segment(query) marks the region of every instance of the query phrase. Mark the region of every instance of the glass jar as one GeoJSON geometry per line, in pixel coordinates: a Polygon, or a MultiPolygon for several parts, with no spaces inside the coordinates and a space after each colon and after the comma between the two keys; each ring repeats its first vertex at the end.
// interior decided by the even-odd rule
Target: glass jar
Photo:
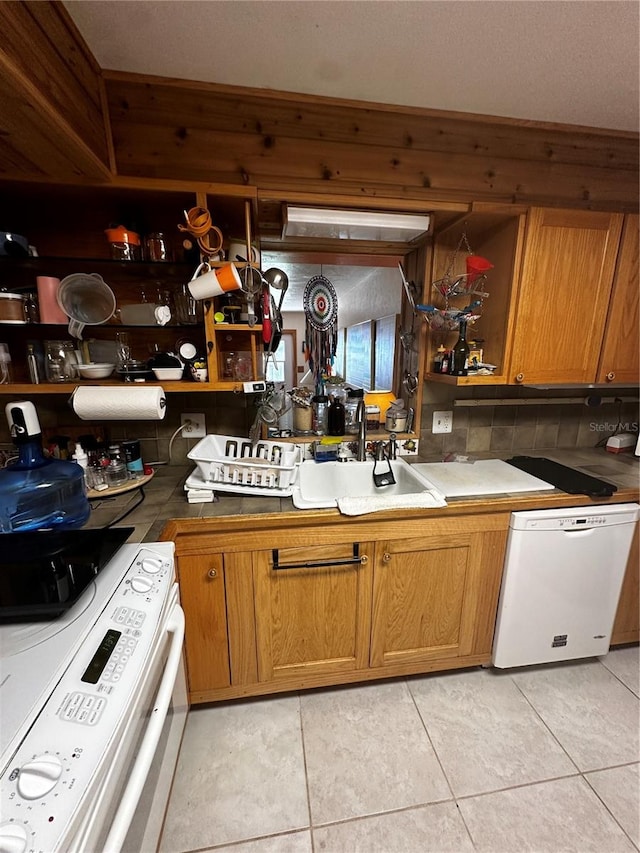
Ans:
{"type": "Polygon", "coordinates": [[[111,258],[114,260],[127,261],[142,260],[142,254],[139,234],[120,225],[113,228],[106,229],[105,233],[109,242],[111,258]]]}
{"type": "Polygon", "coordinates": [[[313,411],[311,405],[302,405],[299,403],[294,402],[293,409],[293,425],[295,434],[300,435],[310,434],[312,432],[313,420],[313,411]]]}
{"type": "Polygon", "coordinates": [[[325,435],[328,427],[328,412],[329,398],[325,395],[317,395],[312,398],[312,430],[315,435],[325,435]]]}
{"type": "Polygon", "coordinates": [[[228,352],[224,354],[222,377],[225,380],[234,380],[234,376],[236,357],[236,352],[228,352]]]}
{"type": "Polygon", "coordinates": [[[129,474],[124,456],[120,444],[109,445],[109,463],[106,469],[107,482],[110,487],[118,486],[127,482],[129,478],[129,474]]]}
{"type": "Polygon", "coordinates": [[[165,235],[161,232],[155,232],[149,234],[145,239],[146,260],[153,262],[165,262],[171,260],[171,252],[165,235]]]}
{"type": "Polygon", "coordinates": [[[233,378],[237,381],[241,382],[250,381],[252,378],[252,370],[250,357],[248,355],[241,353],[237,353],[233,365],[233,378]]]}
{"type": "Polygon", "coordinates": [[[74,349],[74,344],[70,341],[57,341],[44,341],[45,353],[45,375],[48,382],[55,383],[60,383],[71,381],[75,375],[75,367],[77,360],[74,349]]]}
{"type": "Polygon", "coordinates": [[[357,434],[359,426],[357,422],[357,410],[359,402],[364,399],[364,391],[361,389],[350,389],[347,394],[347,398],[345,404],[345,434],[357,434]]]}

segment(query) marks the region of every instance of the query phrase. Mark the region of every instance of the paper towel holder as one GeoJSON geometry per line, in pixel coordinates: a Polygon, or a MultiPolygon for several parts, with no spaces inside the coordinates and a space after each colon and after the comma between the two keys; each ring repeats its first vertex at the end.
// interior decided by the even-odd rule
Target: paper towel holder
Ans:
{"type": "MultiPolygon", "coordinates": [[[[161,410],[163,410],[163,413],[157,420],[161,420],[164,416],[166,412],[165,411],[167,408],[167,402],[165,394],[164,389],[162,389],[162,396],[158,402],[158,405],[161,410]]],[[[81,386],[76,386],[67,401],[67,405],[75,412],[74,405],[74,398],[76,394],[79,390],[81,386]]],[[[125,418],[112,418],[115,420],[131,420],[130,416],[125,418]]]]}

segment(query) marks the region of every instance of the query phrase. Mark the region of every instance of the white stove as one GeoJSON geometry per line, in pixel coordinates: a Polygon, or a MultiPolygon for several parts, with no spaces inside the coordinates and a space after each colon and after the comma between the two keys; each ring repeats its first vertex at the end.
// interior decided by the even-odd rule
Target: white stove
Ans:
{"type": "Polygon", "coordinates": [[[57,851],[121,851],[167,720],[181,735],[186,715],[186,695],[182,665],[184,622],[174,575],[173,543],[155,543],[147,545],[124,545],[95,578],[72,608],[52,622],[0,626],[0,699],[2,714],[0,765],[0,851],[53,853],[57,851]]]}

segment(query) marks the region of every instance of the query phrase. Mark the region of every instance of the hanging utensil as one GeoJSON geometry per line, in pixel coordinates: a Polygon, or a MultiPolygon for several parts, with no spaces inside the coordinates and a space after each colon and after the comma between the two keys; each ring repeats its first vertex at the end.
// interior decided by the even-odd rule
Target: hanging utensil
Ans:
{"type": "Polygon", "coordinates": [[[263,340],[265,344],[270,344],[272,336],[272,326],[270,314],[271,308],[271,297],[268,284],[265,283],[263,287],[262,300],[263,318],[262,322],[263,340]]]}
{"type": "Polygon", "coordinates": [[[279,346],[281,340],[283,325],[281,310],[285,294],[288,289],[289,283],[287,275],[282,271],[276,268],[271,268],[264,272],[263,278],[268,282],[270,286],[280,290],[280,297],[277,306],[272,298],[271,302],[272,338],[270,344],[269,353],[275,353],[279,346]]]}
{"type": "Polygon", "coordinates": [[[415,301],[413,293],[413,284],[409,282],[406,278],[403,267],[401,262],[398,262],[398,266],[400,271],[402,281],[407,298],[408,301],[414,313],[416,309],[415,301]]]}
{"type": "Polygon", "coordinates": [[[255,304],[255,297],[260,294],[263,284],[263,280],[260,271],[248,265],[243,269],[243,285],[242,289],[246,296],[247,308],[247,322],[250,327],[254,327],[256,323],[255,304]]]}

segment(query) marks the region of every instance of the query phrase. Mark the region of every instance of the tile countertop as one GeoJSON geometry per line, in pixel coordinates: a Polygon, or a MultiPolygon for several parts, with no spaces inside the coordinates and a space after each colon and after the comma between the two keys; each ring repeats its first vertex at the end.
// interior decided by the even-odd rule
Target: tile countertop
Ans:
{"type": "MultiPolygon", "coordinates": [[[[258,515],[285,512],[307,513],[312,511],[295,509],[290,498],[244,496],[226,493],[220,494],[216,502],[191,504],[187,502],[183,487],[185,480],[193,472],[193,466],[159,466],[152,479],[144,486],[144,501],[136,506],[139,496],[138,491],[91,500],[92,514],[86,527],[101,527],[110,525],[135,527],[129,541],[158,541],[168,518],[212,518],[247,514],[258,515]],[[117,520],[130,509],[130,513],[125,519],[117,520]]],[[[640,459],[631,453],[613,454],[601,448],[572,448],[564,449],[520,451],[518,455],[527,455],[544,457],[611,482],[620,489],[638,491],[640,482],[640,459]]],[[[509,458],[510,454],[485,453],[475,455],[477,459],[509,458]]],[[[448,500],[449,505],[459,505],[479,499],[466,497],[448,500]]],[[[558,489],[538,494],[538,498],[563,495],[558,489]]],[[[414,462],[436,462],[442,460],[432,457],[415,457],[414,462]]],[[[484,500],[485,505],[500,497],[493,495],[484,500]]],[[[523,499],[524,495],[518,495],[513,500],[523,499]]],[[[329,513],[335,510],[321,510],[329,513]]]]}

